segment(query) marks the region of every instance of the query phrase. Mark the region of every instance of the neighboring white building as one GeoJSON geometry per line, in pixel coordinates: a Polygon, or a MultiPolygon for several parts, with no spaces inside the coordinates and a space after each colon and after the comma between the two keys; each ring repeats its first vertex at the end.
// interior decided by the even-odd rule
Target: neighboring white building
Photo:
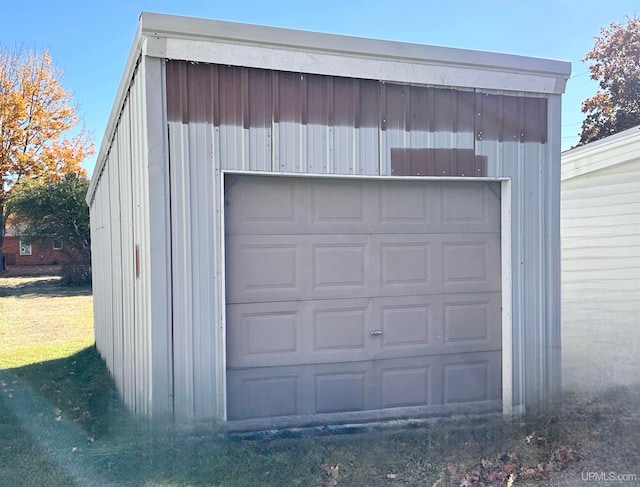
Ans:
{"type": "Polygon", "coordinates": [[[562,256],[562,304],[564,383],[566,387],[601,387],[605,385],[628,383],[630,379],[637,380],[640,350],[640,126],[562,153],[562,207],[561,216],[562,256]]]}
{"type": "Polygon", "coordinates": [[[560,388],[560,99],[571,69],[567,62],[143,13],[107,128],[87,197],[91,214],[96,342],[127,405],[137,413],[188,419],[212,419],[252,427],[364,420],[457,412],[518,411],[554,398],[560,388]]]}

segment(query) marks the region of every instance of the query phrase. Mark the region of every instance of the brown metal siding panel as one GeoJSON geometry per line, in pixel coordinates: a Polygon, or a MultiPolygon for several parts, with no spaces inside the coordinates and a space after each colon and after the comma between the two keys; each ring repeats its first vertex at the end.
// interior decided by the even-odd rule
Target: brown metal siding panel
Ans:
{"type": "Polygon", "coordinates": [[[457,92],[455,90],[443,89],[434,89],[434,103],[433,107],[434,115],[434,131],[439,132],[454,133],[456,130],[456,96],[457,92]]]}
{"type": "Polygon", "coordinates": [[[362,80],[296,73],[169,61],[167,65],[168,121],[213,124],[218,138],[214,140],[214,158],[220,158],[223,168],[350,174],[434,175],[449,176],[485,176],[489,158],[499,157],[500,152],[480,154],[475,148],[477,144],[489,141],[546,144],[547,99],[385,83],[372,80],[362,80]]]}
{"type": "Polygon", "coordinates": [[[475,129],[476,119],[476,109],[475,105],[476,101],[476,96],[475,92],[469,91],[457,91],[456,131],[458,133],[464,132],[465,133],[473,133],[475,129]]]}
{"type": "Polygon", "coordinates": [[[501,141],[510,140],[524,142],[524,107],[523,98],[507,96],[502,98],[503,104],[502,116],[500,120],[500,113],[497,114],[501,123],[501,130],[502,136],[501,141]]]}
{"type": "MultiPolygon", "coordinates": [[[[216,100],[220,109],[220,125],[234,126],[241,127],[244,125],[242,119],[243,94],[241,88],[241,70],[244,68],[235,67],[219,66],[219,91],[216,95],[216,100]]],[[[199,120],[190,119],[194,122],[199,120]]]]}
{"type": "Polygon", "coordinates": [[[457,155],[457,168],[456,175],[460,176],[465,177],[475,176],[474,169],[475,155],[473,151],[469,151],[459,150],[456,155],[457,155]]]}
{"type": "Polygon", "coordinates": [[[482,164],[483,156],[475,156],[473,149],[417,149],[391,148],[392,175],[401,176],[458,176],[463,177],[482,176],[486,175],[486,164],[482,164]]]}
{"type": "Polygon", "coordinates": [[[333,78],[333,126],[356,127],[358,123],[356,115],[357,111],[357,102],[358,98],[357,84],[356,80],[341,78],[333,78]]]}
{"type": "MultiPolygon", "coordinates": [[[[279,113],[277,118],[273,117],[275,122],[291,122],[300,124],[304,122],[302,121],[303,89],[303,76],[297,73],[280,72],[272,75],[278,78],[278,103],[279,113]]],[[[263,80],[263,83],[266,87],[266,83],[263,80]]]]}
{"type": "Polygon", "coordinates": [[[434,89],[421,87],[411,87],[410,92],[411,103],[410,106],[410,119],[409,121],[411,129],[415,131],[428,132],[433,130],[432,118],[433,112],[431,109],[434,89]]]}
{"type": "Polygon", "coordinates": [[[542,144],[546,144],[547,140],[547,99],[543,98],[524,98],[525,126],[525,142],[533,142],[542,144]]]}
{"type": "Polygon", "coordinates": [[[501,131],[502,125],[502,118],[501,114],[502,104],[502,98],[497,95],[482,93],[477,93],[477,101],[476,105],[478,112],[478,118],[476,128],[477,140],[485,140],[502,141],[503,136],[501,131]]]}
{"type": "Polygon", "coordinates": [[[305,75],[307,82],[306,104],[307,118],[307,124],[322,125],[329,125],[329,92],[328,77],[320,76],[305,75]]]}

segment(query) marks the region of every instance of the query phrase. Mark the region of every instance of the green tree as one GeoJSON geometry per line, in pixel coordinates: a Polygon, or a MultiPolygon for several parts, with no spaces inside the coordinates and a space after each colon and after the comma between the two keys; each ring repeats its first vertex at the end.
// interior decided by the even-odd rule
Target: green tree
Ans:
{"type": "Polygon", "coordinates": [[[85,198],[88,189],[89,181],[85,176],[74,173],[68,173],[58,180],[43,181],[27,180],[15,187],[8,202],[8,206],[13,215],[13,222],[23,229],[23,235],[30,239],[55,239],[61,242],[63,251],[72,259],[72,264],[63,267],[63,280],[70,284],[83,283],[90,279],[91,249],[90,240],[89,211],[85,198]]]}
{"type": "Polygon", "coordinates": [[[38,52],[5,48],[0,44],[0,272],[4,263],[2,248],[6,227],[10,214],[7,202],[14,186],[28,179],[55,180],[70,172],[85,174],[81,164],[85,158],[93,153],[93,144],[89,135],[82,130],[73,137],[65,136],[78,126],[79,118],[70,92],[61,86],[62,71],[53,66],[48,51],[38,52]]]}
{"type": "Polygon", "coordinates": [[[585,100],[582,105],[582,112],[587,115],[582,125],[579,146],[633,127],[640,124],[640,17],[627,18],[625,23],[613,23],[607,28],[603,28],[595,41],[593,48],[582,61],[590,61],[589,69],[592,79],[598,81],[600,89],[594,96],[585,100]]]}

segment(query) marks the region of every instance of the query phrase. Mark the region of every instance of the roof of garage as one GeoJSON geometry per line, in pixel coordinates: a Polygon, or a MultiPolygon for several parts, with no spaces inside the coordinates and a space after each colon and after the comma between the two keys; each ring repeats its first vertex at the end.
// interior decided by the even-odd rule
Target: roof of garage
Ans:
{"type": "Polygon", "coordinates": [[[354,37],[203,19],[148,13],[142,13],[138,40],[144,39],[143,50],[146,54],[164,58],[272,69],[281,69],[309,73],[444,86],[514,90],[541,93],[563,93],[571,65],[566,62],[513,55],[354,37]]]}

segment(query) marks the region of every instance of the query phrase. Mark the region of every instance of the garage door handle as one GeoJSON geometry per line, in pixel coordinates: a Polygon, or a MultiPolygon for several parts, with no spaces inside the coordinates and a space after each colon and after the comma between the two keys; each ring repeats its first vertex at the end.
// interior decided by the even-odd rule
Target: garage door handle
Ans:
{"type": "Polygon", "coordinates": [[[383,333],[382,330],[373,330],[369,332],[371,333],[369,334],[374,335],[381,335],[383,333]]]}

